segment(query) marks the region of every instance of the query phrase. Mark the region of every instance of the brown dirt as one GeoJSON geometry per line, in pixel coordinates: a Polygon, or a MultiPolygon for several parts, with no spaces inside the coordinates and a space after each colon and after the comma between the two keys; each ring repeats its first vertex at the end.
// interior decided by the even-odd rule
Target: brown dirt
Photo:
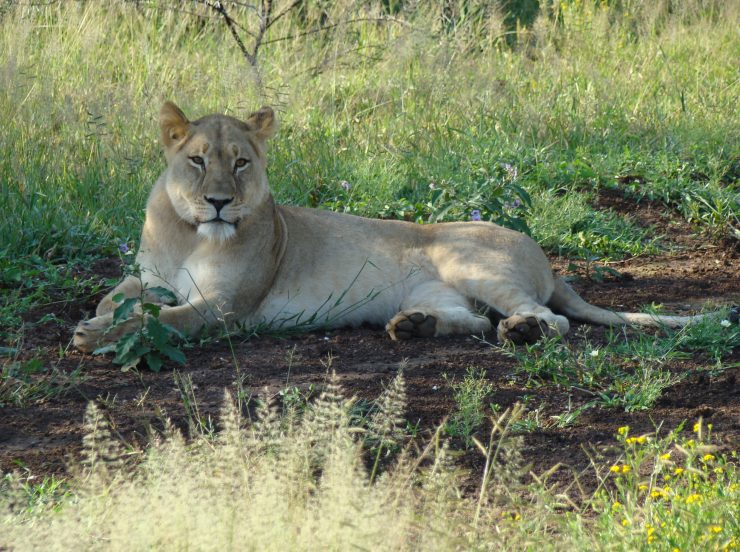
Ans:
{"type": "MultiPolygon", "coordinates": [[[[514,361],[471,336],[392,342],[380,328],[363,329],[316,332],[288,338],[264,337],[233,341],[233,355],[227,342],[197,344],[187,350],[188,364],[178,370],[192,378],[201,416],[217,419],[225,388],[234,390],[240,374],[244,375],[246,388],[253,395],[275,394],[289,385],[316,392],[326,382],[328,357],[347,395],[373,400],[405,360],[408,398],[407,420],[421,429],[420,440],[453,411],[452,395],[443,375],[461,379],[469,366],[483,369],[496,388],[489,401],[505,408],[528,398],[531,408],[540,407],[541,420],[564,411],[569,403],[574,408],[590,400],[586,394],[553,385],[527,389],[522,379],[513,377],[514,361]]],[[[61,304],[37,310],[26,317],[30,323],[53,311],[65,324],[49,322],[26,329],[21,358],[44,358],[47,364],[67,373],[82,365],[83,380],[65,394],[25,407],[4,407],[0,416],[0,472],[23,468],[36,475],[64,474],[81,449],[83,413],[88,400],[96,400],[104,407],[119,437],[135,449],[145,446],[150,431],[162,427],[165,416],[186,429],[187,417],[170,364],[160,373],[123,373],[106,357],[93,357],[73,350],[69,344],[74,323],[93,311],[99,296],[82,302],[61,304]]],[[[702,417],[713,424],[715,436],[727,450],[740,445],[740,391],[737,380],[740,352],[735,351],[727,363],[736,366],[718,374],[705,369],[710,363],[700,356],[671,363],[671,370],[690,373],[683,382],[668,389],[651,410],[629,413],[618,410],[591,409],[582,414],[574,426],[563,429],[551,428],[524,434],[523,456],[537,474],[560,462],[564,467],[557,476],[562,483],[572,479],[572,473],[589,472],[589,456],[611,455],[616,427],[629,424],[636,433],[653,431],[659,425],[670,430],[684,421],[702,417]]],[[[572,283],[587,300],[612,309],[629,310],[657,301],[674,313],[695,310],[709,302],[718,305],[739,304],[737,243],[712,244],[693,234],[691,228],[653,203],[636,204],[612,192],[601,195],[598,206],[634,216],[642,224],[655,226],[678,250],[658,256],[638,258],[610,265],[624,275],[598,283],[582,277],[572,283]]],[[[569,339],[577,345],[587,332],[590,343],[604,342],[605,329],[576,326],[569,339]]],[[[121,272],[117,260],[99,262],[91,271],[104,279],[121,272]]],[[[477,452],[467,452],[462,459],[474,478],[482,468],[482,459],[477,452]]],[[[552,259],[559,273],[567,273],[568,259],[552,259]]],[[[585,475],[582,479],[590,488],[594,477],[585,475]]]]}

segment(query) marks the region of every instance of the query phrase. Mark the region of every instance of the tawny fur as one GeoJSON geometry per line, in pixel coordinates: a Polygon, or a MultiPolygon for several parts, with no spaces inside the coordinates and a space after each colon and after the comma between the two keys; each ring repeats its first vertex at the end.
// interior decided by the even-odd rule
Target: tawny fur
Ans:
{"type": "Polygon", "coordinates": [[[143,283],[145,300],[158,300],[147,295],[146,288],[165,287],[176,293],[178,304],[161,310],[160,320],[193,337],[205,327],[264,324],[280,327],[295,326],[355,326],[365,322],[384,325],[392,339],[490,331],[491,321],[473,310],[472,302],[487,304],[505,317],[498,325],[498,338],[529,343],[544,333],[568,333],[568,317],[597,324],[685,325],[695,318],[612,312],[587,304],[566,283],[553,277],[548,261],[540,247],[528,236],[487,222],[471,222],[422,225],[397,221],[381,221],[319,210],[275,205],[266,175],[265,142],[277,129],[273,111],[266,106],[243,122],[227,116],[213,115],[190,122],[179,108],[168,102],[161,108],[160,129],[168,166],[155,184],[148,201],[137,262],[141,268],[141,279],[129,276],[102,300],[93,319],[78,324],[73,343],[84,352],[115,341],[141,324],[136,318],[113,327],[114,296],[140,297],[143,283]]]}

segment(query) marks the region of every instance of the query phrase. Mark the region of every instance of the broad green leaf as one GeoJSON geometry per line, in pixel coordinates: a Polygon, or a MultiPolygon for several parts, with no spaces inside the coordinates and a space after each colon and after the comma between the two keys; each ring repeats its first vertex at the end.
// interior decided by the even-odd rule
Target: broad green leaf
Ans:
{"type": "Polygon", "coordinates": [[[170,334],[161,322],[156,318],[147,318],[146,327],[146,333],[148,338],[149,338],[156,349],[160,349],[168,343],[170,338],[170,334]]]}
{"type": "Polygon", "coordinates": [[[175,347],[168,344],[161,348],[160,351],[163,354],[168,358],[182,365],[186,363],[186,358],[183,352],[175,347]]]}
{"type": "Polygon", "coordinates": [[[157,287],[147,288],[147,292],[152,294],[159,298],[163,303],[168,304],[177,304],[177,298],[175,294],[170,290],[166,288],[157,286],[157,287]]]}
{"type": "Polygon", "coordinates": [[[161,357],[157,353],[153,352],[148,354],[144,357],[148,367],[151,371],[156,372],[160,372],[163,362],[161,357]]]}
{"type": "Polygon", "coordinates": [[[130,318],[136,304],[140,300],[137,298],[126,298],[115,310],[113,319],[114,325],[126,320],[130,318]]]}

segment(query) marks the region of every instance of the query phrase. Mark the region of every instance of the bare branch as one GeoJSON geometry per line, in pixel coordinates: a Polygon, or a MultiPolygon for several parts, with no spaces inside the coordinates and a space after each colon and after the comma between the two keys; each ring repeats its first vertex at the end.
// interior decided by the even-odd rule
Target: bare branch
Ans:
{"type": "Polygon", "coordinates": [[[254,53],[250,53],[244,44],[237,30],[238,24],[230,17],[223,4],[220,0],[211,1],[209,0],[196,0],[211,9],[220,14],[223,18],[227,26],[240,50],[249,63],[254,67],[256,66],[256,50],[254,53]]]}
{"type": "Polygon", "coordinates": [[[390,22],[400,24],[404,26],[409,26],[408,22],[393,18],[382,17],[378,18],[357,18],[339,22],[303,32],[267,40],[262,42],[262,45],[270,44],[302,37],[330,30],[340,26],[363,22],[374,22],[381,23],[390,22]]]}

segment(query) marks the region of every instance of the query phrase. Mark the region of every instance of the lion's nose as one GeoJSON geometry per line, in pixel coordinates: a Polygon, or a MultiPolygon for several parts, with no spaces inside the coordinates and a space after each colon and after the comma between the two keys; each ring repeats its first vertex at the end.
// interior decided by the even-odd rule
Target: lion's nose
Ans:
{"type": "Polygon", "coordinates": [[[224,199],[220,199],[204,196],[204,199],[215,207],[218,215],[223,207],[233,201],[233,198],[224,199]]]}

